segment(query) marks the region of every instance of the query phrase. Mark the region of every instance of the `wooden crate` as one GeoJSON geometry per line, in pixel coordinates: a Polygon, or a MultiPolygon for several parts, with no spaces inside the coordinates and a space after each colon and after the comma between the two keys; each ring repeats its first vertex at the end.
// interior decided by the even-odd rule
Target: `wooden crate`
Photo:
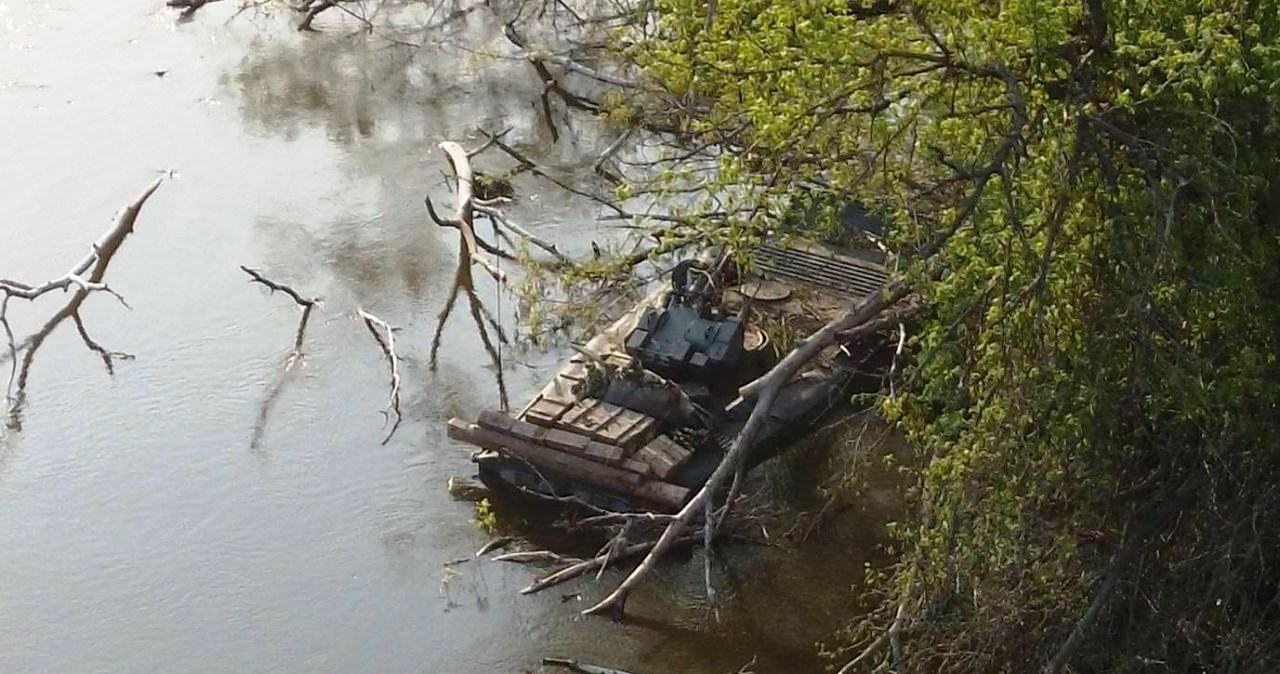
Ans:
{"type": "Polygon", "coordinates": [[[523,418],[530,422],[541,426],[554,427],[559,419],[576,405],[576,400],[559,398],[543,394],[536,399],[523,414],[523,418]]]}
{"type": "Polygon", "coordinates": [[[664,435],[654,438],[636,453],[635,458],[647,464],[658,477],[664,480],[668,479],[687,462],[691,455],[690,451],[664,435]]]}
{"type": "Polygon", "coordinates": [[[637,412],[601,401],[588,398],[577,402],[573,407],[562,414],[552,423],[554,427],[589,436],[596,440],[621,447],[628,451],[633,451],[652,438],[658,428],[657,420],[637,412]]]}

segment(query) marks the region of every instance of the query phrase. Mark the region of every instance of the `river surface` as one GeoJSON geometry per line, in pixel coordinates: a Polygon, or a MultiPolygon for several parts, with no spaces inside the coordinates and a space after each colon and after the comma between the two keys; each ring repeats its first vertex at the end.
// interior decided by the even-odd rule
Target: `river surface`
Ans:
{"type": "MultiPolygon", "coordinates": [[[[733,549],[720,560],[718,614],[705,608],[700,557],[665,565],[629,604],[630,622],[578,618],[578,611],[607,586],[582,582],[527,598],[517,593],[540,569],[480,561],[445,566],[470,555],[489,538],[476,526],[474,505],[450,498],[447,479],[473,474],[468,449],[445,439],[445,420],[497,405],[492,371],[464,312],[450,323],[438,372],[425,366],[430,332],[452,280],[457,234],[431,225],[421,205],[424,193],[449,203],[440,140],[472,140],[476,128],[512,128],[510,139],[570,174],[583,168],[608,139],[580,127],[552,146],[535,106],[540,89],[523,64],[456,50],[417,50],[371,43],[341,27],[302,37],[275,19],[234,14],[232,1],[210,6],[182,25],[160,0],[0,0],[0,277],[36,282],[62,275],[110,225],[112,214],[161,171],[174,172],[146,206],[107,278],[133,309],[96,294],[82,311],[90,333],[107,347],[137,355],[110,376],[68,323],[57,331],[34,362],[21,429],[4,430],[0,456],[0,673],[508,673],[537,671],[541,656],[565,656],[645,674],[732,673],[756,657],[756,672],[819,671],[815,642],[829,637],[858,601],[851,580],[871,553],[870,523],[852,519],[851,534],[797,547],[733,549]],[[360,306],[401,327],[404,424],[385,446],[386,362],[354,312],[360,306]],[[248,284],[242,264],[325,300],[306,334],[304,361],[281,377],[299,313],[287,298],[248,284]]],[[[578,251],[607,232],[594,209],[544,185],[523,182],[512,214],[527,226],[578,251]]],[[[503,357],[514,402],[530,395],[564,352],[510,349],[503,357]]],[[[61,303],[60,294],[9,309],[18,333],[30,332],[61,303]]],[[[784,465],[763,480],[785,502],[794,472],[784,465]]],[[[483,278],[479,292],[495,307],[496,289],[483,278]]],[[[512,327],[511,299],[498,313],[512,327]]],[[[495,31],[473,20],[464,30],[495,31]]]]}

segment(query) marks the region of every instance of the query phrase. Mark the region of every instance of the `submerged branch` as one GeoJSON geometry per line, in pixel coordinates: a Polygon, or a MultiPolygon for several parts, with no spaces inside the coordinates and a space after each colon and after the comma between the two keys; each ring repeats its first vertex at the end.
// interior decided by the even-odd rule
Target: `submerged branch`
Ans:
{"type": "Polygon", "coordinates": [[[302,311],[295,331],[291,349],[284,359],[283,367],[261,403],[254,425],[250,441],[250,449],[258,449],[264,436],[270,413],[283,390],[289,375],[295,365],[305,359],[303,345],[310,318],[315,308],[322,304],[321,298],[305,296],[291,287],[269,279],[256,270],[243,265],[239,267],[251,278],[249,282],[265,286],[271,295],[278,291],[287,295],[302,311]]]}
{"type": "Polygon", "coordinates": [[[622,670],[581,663],[577,660],[562,658],[547,657],[542,660],[542,665],[561,667],[580,674],[631,674],[622,670]]]}
{"type": "Polygon", "coordinates": [[[394,421],[388,434],[383,440],[381,444],[385,445],[389,442],[401,423],[402,417],[400,407],[400,392],[401,380],[398,365],[398,357],[395,346],[394,328],[381,319],[361,309],[357,309],[357,313],[382,351],[389,364],[389,397],[385,414],[394,421]]]}
{"type": "Polygon", "coordinates": [[[321,297],[305,297],[289,286],[275,282],[265,277],[258,271],[242,265],[240,269],[250,276],[252,282],[265,286],[273,294],[277,291],[282,292],[289,296],[295,304],[303,309],[296,329],[292,350],[286,360],[285,371],[289,370],[297,361],[303,358],[302,346],[311,315],[314,309],[321,304],[321,297]]]}
{"type": "Polygon", "coordinates": [[[112,228],[92,244],[89,252],[62,276],[37,286],[0,278],[0,320],[7,342],[7,357],[13,361],[6,396],[10,427],[20,428],[20,416],[31,367],[40,348],[59,325],[69,318],[73,319],[86,346],[102,358],[109,374],[114,372],[113,357],[127,358],[127,354],[109,351],[88,336],[79,312],[85,300],[94,292],[106,292],[128,307],[123,298],[103,281],[112,260],[134,227],[143,206],[165,180],[162,175],[154,180],[118,213],[112,228]],[[14,337],[7,315],[10,299],[15,298],[33,301],[56,290],[72,293],[70,299],[35,332],[19,344],[14,337]]]}
{"type": "MultiPolygon", "coordinates": [[[[564,567],[538,580],[521,590],[521,594],[533,594],[581,576],[587,573],[601,569],[610,562],[633,557],[650,552],[659,542],[649,541],[621,547],[610,546],[608,550],[590,559],[581,561],[564,567]]],[[[697,536],[683,536],[670,545],[675,546],[694,544],[697,540],[697,536]]]]}
{"type": "Polygon", "coordinates": [[[445,325],[456,303],[459,293],[465,293],[473,320],[482,343],[494,366],[500,397],[501,409],[506,410],[509,406],[500,352],[490,338],[486,323],[486,318],[495,327],[500,344],[506,341],[499,325],[479,299],[471,272],[472,262],[480,262],[498,283],[499,294],[506,283],[506,275],[501,269],[481,256],[474,228],[475,199],[474,194],[474,175],[470,162],[471,154],[456,142],[447,141],[438,145],[452,166],[456,180],[456,207],[453,219],[444,220],[435,211],[429,198],[426,202],[431,217],[438,225],[456,228],[460,234],[459,257],[452,286],[444,307],[439,315],[431,347],[430,362],[432,370],[436,367],[445,325]]]}

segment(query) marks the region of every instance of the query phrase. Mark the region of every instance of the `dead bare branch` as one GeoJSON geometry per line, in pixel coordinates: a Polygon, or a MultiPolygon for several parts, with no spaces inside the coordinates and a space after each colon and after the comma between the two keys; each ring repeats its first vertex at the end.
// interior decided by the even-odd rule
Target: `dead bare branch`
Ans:
{"type": "Polygon", "coordinates": [[[907,607],[908,597],[904,597],[899,601],[894,618],[889,627],[868,645],[855,657],[842,667],[836,674],[852,674],[860,664],[864,662],[873,655],[888,647],[890,655],[894,662],[900,664],[902,656],[899,642],[901,633],[908,618],[907,607]]]}
{"type": "Polygon", "coordinates": [[[501,549],[517,541],[516,537],[510,536],[504,536],[490,541],[477,550],[473,557],[477,558],[496,550],[501,549]]]}
{"type": "Polygon", "coordinates": [[[6,294],[0,301],[0,324],[3,328],[5,333],[8,350],[8,356],[10,363],[10,373],[6,389],[6,400],[9,404],[9,395],[12,391],[14,382],[17,374],[17,346],[15,341],[15,337],[7,317],[8,303],[11,297],[6,294]]]}
{"type": "Polygon", "coordinates": [[[180,8],[183,10],[179,15],[179,21],[184,22],[189,20],[194,17],[195,13],[206,5],[221,0],[167,0],[166,5],[172,8],[180,8]]]}
{"type": "Polygon", "coordinates": [[[493,557],[490,561],[501,562],[524,563],[537,562],[548,562],[576,564],[583,560],[564,556],[547,550],[537,550],[535,551],[520,551],[503,554],[493,557]]]}
{"type": "Polygon", "coordinates": [[[315,30],[312,25],[313,22],[318,15],[327,10],[337,6],[335,0],[305,0],[297,9],[305,14],[297,27],[297,31],[306,32],[310,32],[315,30]]]}
{"type": "Polygon", "coordinates": [[[391,439],[401,422],[402,418],[400,407],[400,392],[401,380],[399,372],[394,333],[396,329],[391,326],[381,319],[361,309],[357,309],[357,313],[364,322],[369,331],[381,349],[389,364],[389,397],[385,413],[389,418],[393,417],[394,421],[388,434],[384,439],[381,444],[385,445],[391,439]]]}
{"type": "Polygon", "coordinates": [[[303,358],[302,346],[311,315],[314,309],[321,304],[321,297],[305,297],[290,286],[275,282],[267,278],[257,271],[246,266],[240,266],[242,270],[251,277],[251,282],[263,285],[273,294],[277,291],[282,292],[289,296],[302,310],[296,331],[292,350],[286,360],[285,368],[286,372],[299,360],[303,358]]]}
{"type": "Polygon", "coordinates": [[[567,264],[572,261],[559,251],[556,245],[535,235],[523,227],[510,220],[506,215],[496,208],[476,204],[475,210],[485,215],[496,223],[552,255],[559,263],[567,264]]]}
{"type": "MultiPolygon", "coordinates": [[[[532,594],[573,579],[587,573],[601,568],[611,561],[615,561],[637,556],[651,551],[658,542],[648,541],[634,544],[617,549],[611,549],[590,559],[567,566],[536,581],[527,587],[521,590],[521,594],[532,594]]],[[[697,540],[697,536],[685,536],[678,538],[672,546],[694,544],[697,540]]]]}
{"type": "Polygon", "coordinates": [[[9,427],[20,428],[20,417],[31,367],[40,348],[59,325],[68,318],[73,318],[85,345],[102,358],[109,374],[114,372],[113,358],[128,355],[109,351],[90,338],[84,328],[79,312],[85,300],[94,292],[107,292],[128,307],[123,298],[104,282],[105,275],[114,256],[133,229],[143,206],[165,180],[163,175],[154,180],[118,213],[112,227],[91,245],[90,251],[64,275],[37,286],[0,278],[0,291],[3,295],[0,305],[0,323],[4,328],[8,348],[6,357],[13,361],[6,397],[9,427]],[[33,301],[56,290],[72,293],[70,299],[35,332],[18,344],[6,316],[10,299],[16,298],[33,301]],[[18,364],[19,353],[23,356],[18,364]]]}
{"type": "Polygon", "coordinates": [[[587,198],[613,211],[621,218],[630,220],[637,217],[612,201],[599,195],[575,187],[551,175],[542,169],[528,157],[513,147],[496,138],[481,129],[480,133],[492,139],[492,145],[504,152],[518,163],[514,173],[528,172],[547,180],[568,192],[575,195],[587,198]]]}
{"type": "Polygon", "coordinates": [[[89,336],[79,312],[77,311],[72,316],[76,328],[86,347],[100,356],[109,375],[114,375],[114,359],[129,360],[135,359],[133,355],[123,352],[109,351],[89,336]]]}
{"type": "MultiPolygon", "coordinates": [[[[436,366],[445,325],[455,305],[459,292],[466,293],[471,315],[482,343],[494,366],[500,397],[501,408],[505,410],[509,407],[501,356],[490,338],[485,319],[495,327],[499,326],[477,296],[471,270],[472,262],[480,262],[499,284],[498,293],[506,282],[506,275],[500,268],[481,257],[474,229],[474,177],[468,152],[456,142],[446,141],[439,146],[452,166],[457,183],[455,216],[450,220],[444,220],[435,212],[430,200],[426,201],[431,216],[439,225],[454,227],[460,232],[459,258],[452,286],[444,307],[439,315],[431,347],[430,363],[433,370],[436,366]]],[[[499,328],[498,335],[500,342],[505,342],[505,336],[499,328]]],[[[494,136],[494,143],[501,144],[494,136]]]]}
{"type": "Polygon", "coordinates": [[[631,673],[621,670],[593,665],[585,664],[573,659],[547,657],[542,660],[543,666],[553,666],[567,669],[578,674],[629,674],[631,673]]]}
{"type": "Polygon", "coordinates": [[[246,266],[239,266],[250,278],[250,282],[265,286],[271,295],[278,291],[287,295],[301,310],[290,352],[286,355],[281,370],[262,401],[254,424],[250,442],[250,449],[258,449],[265,434],[270,413],[282,392],[292,370],[297,363],[304,361],[303,345],[310,318],[315,308],[322,304],[321,298],[305,296],[290,286],[269,279],[259,272],[246,266]]]}

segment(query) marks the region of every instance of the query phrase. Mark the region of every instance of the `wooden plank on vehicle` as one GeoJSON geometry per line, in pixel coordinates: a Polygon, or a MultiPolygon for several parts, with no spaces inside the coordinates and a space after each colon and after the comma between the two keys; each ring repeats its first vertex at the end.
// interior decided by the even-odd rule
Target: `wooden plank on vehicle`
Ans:
{"type": "Polygon", "coordinates": [[[618,463],[619,467],[634,473],[642,475],[651,476],[655,475],[649,464],[635,458],[625,458],[618,463]]]}
{"type": "Polygon", "coordinates": [[[575,432],[590,434],[591,430],[589,422],[597,406],[602,405],[601,401],[591,398],[585,398],[580,400],[557,421],[556,427],[575,432]]]}
{"type": "Polygon", "coordinates": [[[559,429],[540,429],[535,437],[526,439],[538,441],[549,446],[579,454],[583,453],[587,446],[592,441],[589,437],[559,429]]]}
{"type": "Polygon", "coordinates": [[[448,437],[484,448],[502,452],[528,462],[540,470],[622,493],[632,497],[644,504],[670,513],[678,510],[689,496],[689,489],[587,459],[496,430],[453,418],[448,422],[448,437]]]}
{"type": "Polygon", "coordinates": [[[631,367],[635,360],[629,355],[624,352],[618,351],[614,351],[605,355],[603,359],[606,364],[611,367],[622,370],[631,367]]]}
{"type": "Polygon", "coordinates": [[[668,479],[680,468],[684,465],[691,455],[689,450],[671,440],[666,436],[657,436],[638,451],[635,457],[648,464],[656,475],[664,480],[668,479]]]}
{"type": "Polygon", "coordinates": [[[607,436],[607,441],[617,445],[629,451],[633,451],[649,441],[655,433],[657,428],[657,419],[628,409],[615,423],[601,433],[607,436]]]}
{"type": "Polygon", "coordinates": [[[581,415],[575,421],[574,425],[585,430],[595,434],[609,423],[621,413],[622,409],[616,406],[595,399],[592,405],[581,415]]]}
{"type": "Polygon", "coordinates": [[[621,433],[615,444],[622,447],[629,452],[633,452],[648,442],[656,435],[658,428],[658,420],[652,417],[641,415],[641,418],[630,427],[621,433]]]}
{"type": "Polygon", "coordinates": [[[554,422],[550,426],[591,437],[599,441],[621,447],[628,452],[632,452],[650,440],[656,432],[658,425],[657,420],[632,410],[591,398],[587,398],[576,402],[554,422]]]}
{"type": "Polygon", "coordinates": [[[581,430],[599,441],[612,443],[616,442],[617,434],[626,425],[618,420],[626,412],[624,408],[601,402],[589,412],[586,419],[582,420],[581,430]]]}
{"type": "Polygon", "coordinates": [[[599,441],[622,447],[628,451],[632,451],[648,439],[648,433],[655,423],[649,421],[651,418],[629,409],[594,399],[588,398],[578,402],[576,406],[567,412],[556,422],[555,426],[573,432],[590,436],[599,441]]]}
{"type": "Polygon", "coordinates": [[[571,399],[565,399],[546,394],[542,394],[531,404],[522,416],[527,420],[538,425],[552,427],[568,411],[572,408],[576,401],[571,399]]]}
{"type": "Polygon", "coordinates": [[[557,421],[556,426],[563,428],[573,428],[578,424],[578,420],[588,413],[598,401],[591,398],[585,398],[575,402],[557,421]]]}
{"type": "Polygon", "coordinates": [[[514,419],[502,412],[486,411],[479,416],[477,423],[481,427],[501,432],[556,449],[567,451],[598,461],[609,463],[618,463],[622,461],[626,452],[620,447],[594,441],[590,437],[560,429],[545,428],[525,421],[514,419]]]}

